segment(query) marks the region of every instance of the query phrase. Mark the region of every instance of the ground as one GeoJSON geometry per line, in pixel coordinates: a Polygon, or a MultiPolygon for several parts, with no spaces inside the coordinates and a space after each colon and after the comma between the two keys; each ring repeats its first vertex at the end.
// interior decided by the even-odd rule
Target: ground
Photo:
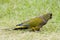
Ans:
{"type": "Polygon", "coordinates": [[[0,40],[60,40],[60,0],[0,0],[0,40]],[[15,25],[20,23],[26,20],[28,20],[37,16],[47,13],[48,12],[52,12],[53,15],[51,16],[53,16],[51,20],[49,20],[47,24],[43,26],[39,32],[30,32],[27,30],[14,30],[16,31],[12,30],[8,30],[16,27],[15,25]],[[6,31],[6,29],[7,29],[7,30],[6,31]]]}

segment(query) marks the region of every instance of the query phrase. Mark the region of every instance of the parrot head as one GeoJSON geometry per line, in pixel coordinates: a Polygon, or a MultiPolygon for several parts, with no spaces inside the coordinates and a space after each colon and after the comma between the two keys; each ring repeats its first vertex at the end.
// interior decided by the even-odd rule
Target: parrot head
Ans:
{"type": "Polygon", "coordinates": [[[48,14],[44,14],[43,17],[44,19],[48,21],[48,20],[52,18],[52,13],[46,13],[48,14]]]}
{"type": "Polygon", "coordinates": [[[52,17],[52,13],[49,13],[47,14],[50,20],[52,17]]]}

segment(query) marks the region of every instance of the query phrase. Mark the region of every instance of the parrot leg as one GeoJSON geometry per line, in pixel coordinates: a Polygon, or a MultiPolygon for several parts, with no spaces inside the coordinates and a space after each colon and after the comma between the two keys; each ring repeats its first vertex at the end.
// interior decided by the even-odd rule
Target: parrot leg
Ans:
{"type": "Polygon", "coordinates": [[[37,25],[35,28],[35,31],[39,31],[40,29],[39,25],[38,27],[37,25]]]}
{"type": "Polygon", "coordinates": [[[35,27],[33,27],[32,26],[31,31],[35,31],[35,27]]]}
{"type": "Polygon", "coordinates": [[[40,29],[40,27],[36,26],[37,27],[32,27],[31,31],[39,31],[40,29]]]}

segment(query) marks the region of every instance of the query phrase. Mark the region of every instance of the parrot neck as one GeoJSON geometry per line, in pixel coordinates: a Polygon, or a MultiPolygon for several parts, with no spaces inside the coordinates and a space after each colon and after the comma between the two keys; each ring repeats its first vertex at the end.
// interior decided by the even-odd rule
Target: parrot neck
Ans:
{"type": "Polygon", "coordinates": [[[45,23],[48,21],[42,16],[39,17],[43,20],[44,24],[45,23]]]}

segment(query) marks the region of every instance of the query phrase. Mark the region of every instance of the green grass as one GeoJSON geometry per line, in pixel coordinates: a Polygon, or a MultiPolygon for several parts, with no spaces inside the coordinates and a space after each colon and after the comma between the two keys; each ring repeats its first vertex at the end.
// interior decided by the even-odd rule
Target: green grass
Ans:
{"type": "Polygon", "coordinates": [[[28,20],[34,17],[45,13],[46,12],[52,12],[53,16],[54,17],[50,20],[49,21],[46,25],[44,25],[42,29],[40,30],[42,31],[36,32],[31,32],[22,30],[24,31],[17,30],[19,31],[15,31],[11,30],[13,31],[4,30],[0,30],[0,40],[49,40],[47,39],[52,40],[59,40],[60,38],[60,33],[59,35],[60,31],[60,0],[0,0],[0,29],[14,28],[17,27],[15,25],[20,23],[26,20],[28,20]]]}

